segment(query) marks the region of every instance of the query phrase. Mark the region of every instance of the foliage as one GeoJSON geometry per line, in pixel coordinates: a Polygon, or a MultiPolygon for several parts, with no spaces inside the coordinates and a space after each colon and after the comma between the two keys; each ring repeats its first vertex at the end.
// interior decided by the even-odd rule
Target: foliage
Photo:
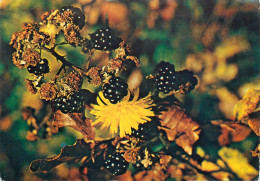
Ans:
{"type": "Polygon", "coordinates": [[[233,0],[182,0],[118,1],[94,0],[27,1],[8,0],[0,2],[1,59],[0,64],[1,87],[0,102],[0,180],[131,180],[256,180],[259,174],[260,130],[259,107],[259,27],[258,4],[233,0]],[[119,152],[130,165],[124,175],[115,176],[106,169],[104,163],[108,156],[119,152]],[[127,83],[127,94],[123,95],[120,82],[113,86],[112,77],[119,77],[127,83]],[[168,85],[167,80],[171,82],[171,92],[164,94],[158,89],[158,85],[168,85]],[[111,100],[114,95],[120,95],[116,104],[111,100]],[[109,90],[103,89],[109,84],[109,90]],[[106,90],[108,97],[103,95],[106,90]],[[166,73],[171,68],[171,73],[166,73]]]}

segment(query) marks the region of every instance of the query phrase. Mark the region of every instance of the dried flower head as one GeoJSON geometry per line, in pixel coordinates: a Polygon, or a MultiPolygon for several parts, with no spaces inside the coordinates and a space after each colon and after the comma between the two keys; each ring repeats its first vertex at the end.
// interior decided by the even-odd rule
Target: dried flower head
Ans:
{"type": "Polygon", "coordinates": [[[80,36],[80,32],[79,32],[80,30],[78,26],[72,24],[68,24],[65,29],[64,32],[65,39],[69,42],[67,43],[73,44],[71,45],[78,46],[80,44],[80,40],[83,38],[80,36]]]}
{"type": "Polygon", "coordinates": [[[28,79],[25,79],[26,85],[28,92],[33,93],[31,94],[36,94],[37,92],[37,90],[34,84],[33,85],[33,81],[28,79]]]}
{"type": "Polygon", "coordinates": [[[81,87],[83,83],[83,77],[77,72],[74,71],[70,73],[66,76],[66,81],[68,85],[72,88],[72,90],[78,91],[81,87]]]}
{"type": "Polygon", "coordinates": [[[122,70],[122,60],[118,58],[114,58],[116,59],[111,59],[109,62],[109,67],[115,70],[118,69],[122,70]]]}
{"type": "Polygon", "coordinates": [[[126,161],[132,163],[136,163],[138,155],[138,153],[140,149],[139,147],[135,148],[134,148],[126,150],[124,154],[124,157],[126,161]]]}
{"type": "Polygon", "coordinates": [[[97,67],[93,67],[87,72],[87,76],[89,76],[91,80],[90,79],[90,83],[94,85],[95,86],[99,86],[101,84],[101,80],[102,81],[99,73],[100,69],[97,67]]]}
{"type": "Polygon", "coordinates": [[[40,28],[39,27],[38,23],[23,23],[22,28],[23,30],[28,31],[36,31],[40,28]]]}
{"type": "Polygon", "coordinates": [[[55,88],[53,83],[46,83],[42,84],[39,91],[40,97],[42,99],[48,100],[46,101],[52,100],[56,97],[57,93],[56,88],[55,88]]]}
{"type": "Polygon", "coordinates": [[[14,52],[12,55],[12,60],[14,65],[15,65],[19,68],[21,69],[26,67],[27,65],[28,67],[28,62],[24,61],[21,57],[22,57],[21,54],[22,53],[14,52]]]}
{"type": "Polygon", "coordinates": [[[116,104],[112,104],[109,100],[105,98],[102,92],[99,92],[99,96],[97,100],[98,105],[92,105],[94,109],[90,113],[96,116],[96,120],[93,125],[97,125],[101,124],[100,129],[109,129],[111,135],[119,134],[120,137],[124,137],[127,134],[131,135],[132,129],[138,129],[138,125],[146,122],[151,120],[150,116],[154,116],[154,112],[152,111],[151,106],[154,106],[150,93],[147,97],[138,100],[139,94],[139,89],[134,91],[134,97],[132,101],[129,101],[130,97],[130,93],[121,101],[116,104]]]}
{"type": "Polygon", "coordinates": [[[28,48],[23,52],[22,59],[29,65],[36,66],[37,64],[40,60],[40,55],[36,50],[29,48],[28,48]]]}

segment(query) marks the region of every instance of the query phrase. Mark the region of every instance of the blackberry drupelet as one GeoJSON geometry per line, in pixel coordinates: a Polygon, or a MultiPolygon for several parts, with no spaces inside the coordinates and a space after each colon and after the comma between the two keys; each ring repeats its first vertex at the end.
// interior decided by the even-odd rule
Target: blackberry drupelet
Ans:
{"type": "Polygon", "coordinates": [[[156,86],[159,91],[159,92],[168,93],[173,90],[174,90],[176,86],[175,69],[174,65],[169,63],[170,62],[161,61],[157,66],[154,73],[154,79],[156,86]]]}
{"type": "Polygon", "coordinates": [[[108,26],[104,28],[97,29],[94,33],[90,34],[90,37],[93,44],[93,48],[99,50],[110,50],[108,51],[118,48],[120,43],[122,40],[122,39],[118,37],[113,34],[111,28],[108,26]]]}
{"type": "Polygon", "coordinates": [[[125,173],[128,167],[129,163],[124,159],[123,154],[123,153],[116,152],[110,155],[108,155],[108,157],[106,161],[105,162],[105,168],[109,171],[114,175],[120,175],[125,173]]]}
{"type": "Polygon", "coordinates": [[[125,96],[127,95],[128,91],[127,92],[128,86],[127,84],[122,78],[113,76],[109,79],[109,83],[105,83],[103,86],[103,94],[105,98],[109,99],[110,102],[114,104],[115,104],[119,101],[125,96]]]}
{"type": "Polygon", "coordinates": [[[29,65],[27,68],[28,72],[34,74],[38,76],[49,72],[49,68],[48,61],[47,59],[41,59],[40,62],[38,62],[36,66],[29,65]]]}
{"type": "Polygon", "coordinates": [[[53,102],[53,107],[54,111],[61,110],[61,112],[66,113],[79,113],[83,111],[84,109],[84,100],[80,93],[76,92],[74,93],[68,97],[66,96],[62,96],[54,99],[53,102]]]}
{"type": "Polygon", "coordinates": [[[70,6],[64,6],[66,7],[62,7],[60,11],[61,14],[63,15],[65,11],[71,11],[72,14],[73,22],[75,25],[79,26],[80,30],[81,29],[85,26],[85,16],[81,10],[81,9],[76,7],[70,6]]]}
{"type": "Polygon", "coordinates": [[[189,93],[194,89],[198,82],[197,78],[195,77],[193,72],[186,69],[185,69],[181,71],[177,71],[176,74],[176,79],[178,83],[178,89],[183,91],[183,92],[187,94],[188,93],[189,93]]]}

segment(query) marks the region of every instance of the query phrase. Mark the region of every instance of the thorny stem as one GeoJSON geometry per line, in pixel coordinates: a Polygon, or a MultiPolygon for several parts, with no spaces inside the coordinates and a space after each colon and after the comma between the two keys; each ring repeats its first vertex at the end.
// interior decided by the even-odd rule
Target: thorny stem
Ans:
{"type": "Polygon", "coordinates": [[[56,59],[62,62],[62,66],[61,67],[58,71],[56,75],[57,77],[63,69],[67,66],[72,68],[78,72],[82,74],[85,74],[86,72],[87,71],[83,69],[78,67],[71,63],[66,60],[64,56],[62,56],[55,51],[55,46],[51,48],[43,47],[42,48],[46,51],[50,53],[54,56],[56,57],[56,59]]]}

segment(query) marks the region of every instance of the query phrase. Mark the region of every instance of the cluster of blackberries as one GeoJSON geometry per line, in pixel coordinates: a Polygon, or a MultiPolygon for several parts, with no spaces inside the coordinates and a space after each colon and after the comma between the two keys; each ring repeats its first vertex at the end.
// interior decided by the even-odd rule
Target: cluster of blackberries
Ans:
{"type": "Polygon", "coordinates": [[[62,96],[58,97],[53,100],[53,107],[54,111],[60,110],[63,113],[79,113],[83,111],[84,109],[84,100],[80,93],[79,92],[75,92],[71,95],[67,96],[62,96]]]}
{"type": "Polygon", "coordinates": [[[128,86],[126,82],[121,78],[120,77],[112,76],[107,83],[104,84],[102,90],[103,88],[103,94],[105,98],[109,99],[110,102],[114,104],[121,100],[121,99],[127,95],[128,91],[128,86]]]}
{"type": "Polygon", "coordinates": [[[36,66],[29,65],[27,68],[28,72],[34,74],[38,76],[49,72],[49,67],[48,60],[46,59],[41,59],[40,62],[37,63],[36,66]]]}
{"type": "Polygon", "coordinates": [[[122,40],[122,39],[118,37],[113,34],[111,28],[108,26],[104,28],[97,29],[94,33],[90,34],[91,41],[93,44],[93,48],[99,50],[110,50],[108,51],[118,48],[120,43],[122,40]]]}
{"type": "Polygon", "coordinates": [[[175,71],[175,69],[174,65],[168,62],[162,61],[157,65],[157,66],[154,73],[154,79],[156,86],[159,91],[159,92],[168,93],[174,90],[177,91],[177,90],[181,90],[185,93],[189,93],[190,91],[194,89],[198,82],[197,78],[195,77],[193,72],[187,70],[179,71],[175,71]]]}
{"type": "Polygon", "coordinates": [[[78,26],[79,26],[80,30],[81,29],[85,26],[85,16],[81,10],[81,9],[76,7],[70,6],[64,6],[66,7],[62,7],[60,11],[61,14],[63,15],[65,11],[71,11],[72,15],[73,23],[78,26]]]}
{"type": "Polygon", "coordinates": [[[105,162],[105,168],[114,175],[120,175],[125,173],[128,167],[129,163],[124,159],[123,154],[124,153],[115,152],[112,154],[108,155],[108,157],[106,161],[105,162]]]}

